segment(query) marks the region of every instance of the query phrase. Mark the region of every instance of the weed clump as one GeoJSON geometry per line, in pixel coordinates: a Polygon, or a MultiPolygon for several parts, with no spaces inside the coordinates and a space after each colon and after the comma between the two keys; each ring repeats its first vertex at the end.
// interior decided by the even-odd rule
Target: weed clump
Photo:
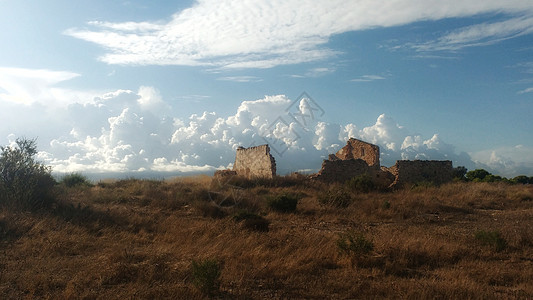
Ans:
{"type": "Polygon", "coordinates": [[[269,208],[276,211],[285,213],[294,212],[296,209],[298,203],[298,199],[296,196],[288,194],[281,194],[276,196],[269,199],[268,200],[267,204],[269,208]]]}
{"type": "Polygon", "coordinates": [[[475,233],[475,239],[481,243],[482,244],[488,246],[493,247],[495,251],[499,252],[504,250],[507,246],[507,241],[502,237],[500,232],[498,231],[488,231],[480,230],[475,233]]]}
{"type": "Polygon", "coordinates": [[[352,232],[354,231],[351,231],[340,234],[338,239],[336,243],[339,250],[342,253],[349,255],[359,256],[368,254],[374,249],[374,245],[372,241],[368,240],[363,234],[352,232]]]}
{"type": "Polygon", "coordinates": [[[340,208],[345,208],[349,206],[353,201],[351,196],[348,192],[343,189],[331,189],[324,192],[319,193],[317,199],[320,204],[324,206],[330,206],[340,208]]]}
{"type": "Polygon", "coordinates": [[[198,261],[193,260],[191,266],[191,272],[193,285],[204,294],[211,297],[215,295],[219,291],[220,285],[221,267],[219,263],[216,259],[206,259],[198,261]]]}
{"type": "Polygon", "coordinates": [[[243,228],[250,230],[263,232],[267,232],[269,229],[270,222],[263,217],[254,213],[251,213],[247,211],[240,211],[233,216],[233,219],[235,222],[242,223],[243,228]]]}
{"type": "Polygon", "coordinates": [[[346,182],[346,186],[350,189],[359,192],[364,193],[368,193],[372,191],[377,190],[377,187],[373,180],[371,176],[367,174],[362,174],[351,179],[346,182]]]}
{"type": "Polygon", "coordinates": [[[79,173],[71,173],[66,175],[61,178],[60,183],[61,184],[65,185],[67,187],[86,186],[90,186],[92,185],[88,179],[86,177],[79,173]]]}

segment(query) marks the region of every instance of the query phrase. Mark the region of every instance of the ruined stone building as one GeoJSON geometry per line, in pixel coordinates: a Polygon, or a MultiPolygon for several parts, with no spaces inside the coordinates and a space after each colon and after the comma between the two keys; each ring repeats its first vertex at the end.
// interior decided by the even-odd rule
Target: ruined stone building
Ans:
{"type": "Polygon", "coordinates": [[[379,147],[375,145],[356,139],[350,138],[345,146],[335,154],[330,154],[327,160],[324,160],[320,170],[317,174],[310,176],[312,178],[327,182],[343,182],[350,179],[364,174],[369,175],[376,184],[385,187],[398,187],[410,183],[415,183],[424,181],[439,184],[451,181],[453,176],[453,169],[451,161],[419,161],[421,160],[409,161],[405,160],[397,161],[395,165],[389,168],[384,167],[380,167],[379,154],[379,147]]]}
{"type": "Polygon", "coordinates": [[[267,144],[248,148],[238,147],[233,170],[237,175],[249,178],[259,177],[264,178],[273,178],[276,174],[276,163],[274,157],[270,153],[270,148],[267,144]]]}
{"type": "MultiPolygon", "coordinates": [[[[326,182],[344,182],[352,178],[365,174],[371,177],[376,184],[383,187],[399,187],[409,183],[428,182],[439,184],[451,181],[453,177],[452,161],[441,161],[419,160],[411,161],[403,160],[397,161],[395,165],[389,168],[380,166],[380,150],[378,146],[351,137],[344,146],[335,154],[330,154],[327,160],[323,161],[320,171],[316,174],[310,176],[310,178],[326,182]]],[[[232,170],[220,170],[215,172],[215,176],[223,177],[236,175],[248,178],[272,178],[276,176],[276,163],[274,158],[270,153],[270,148],[267,144],[248,148],[239,147],[236,152],[235,162],[232,170]]]]}
{"type": "Polygon", "coordinates": [[[417,160],[413,161],[403,160],[398,160],[396,164],[388,169],[390,173],[394,175],[395,179],[392,185],[395,186],[401,186],[407,183],[428,182],[432,182],[436,184],[440,184],[448,182],[453,179],[453,169],[451,161],[439,161],[417,160]]]}
{"type": "Polygon", "coordinates": [[[380,151],[379,146],[368,143],[354,138],[350,138],[347,142],[347,144],[336,153],[335,156],[342,160],[359,159],[364,161],[371,167],[380,167],[380,151]]]}

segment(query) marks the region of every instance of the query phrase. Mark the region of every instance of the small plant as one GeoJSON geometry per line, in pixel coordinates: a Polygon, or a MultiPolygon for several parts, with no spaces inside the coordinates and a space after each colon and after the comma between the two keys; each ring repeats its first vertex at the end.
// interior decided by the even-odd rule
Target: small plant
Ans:
{"type": "Polygon", "coordinates": [[[217,260],[213,259],[207,259],[198,261],[193,260],[191,266],[191,272],[193,284],[197,288],[203,293],[208,296],[213,296],[219,291],[220,283],[221,267],[217,260]]]}
{"type": "Polygon", "coordinates": [[[389,209],[391,207],[391,203],[387,200],[385,200],[382,205],[383,209],[389,209]]]}
{"type": "Polygon", "coordinates": [[[497,252],[504,250],[507,246],[507,241],[502,237],[500,232],[496,231],[488,231],[480,230],[475,233],[475,239],[484,245],[490,246],[494,248],[497,252]]]}
{"type": "Polygon", "coordinates": [[[351,189],[358,192],[365,193],[376,190],[377,188],[371,176],[367,174],[362,174],[351,179],[346,182],[346,186],[351,189]]]}
{"type": "Polygon", "coordinates": [[[296,196],[288,194],[280,194],[268,200],[268,207],[276,211],[281,212],[287,213],[288,212],[292,212],[296,210],[298,199],[296,196]]]}
{"type": "Polygon", "coordinates": [[[350,194],[343,189],[330,189],[330,190],[320,193],[317,198],[318,202],[322,205],[327,206],[331,206],[341,208],[345,208],[349,206],[353,202],[350,194]]]}
{"type": "Polygon", "coordinates": [[[340,252],[350,255],[357,255],[355,256],[365,255],[371,252],[374,248],[373,243],[367,239],[364,235],[350,231],[339,235],[339,239],[337,241],[337,246],[340,252]]]}
{"type": "Polygon", "coordinates": [[[85,186],[90,186],[91,184],[87,178],[88,177],[86,177],[79,173],[72,173],[66,175],[62,177],[60,183],[64,184],[66,187],[85,186]]]}
{"type": "Polygon", "coordinates": [[[240,211],[233,216],[234,221],[242,223],[243,228],[251,230],[265,232],[269,230],[269,226],[270,222],[262,216],[252,213],[245,211],[240,211]]]}
{"type": "Polygon", "coordinates": [[[222,208],[218,205],[216,203],[203,201],[196,201],[195,200],[194,205],[199,211],[202,215],[204,217],[209,217],[215,219],[217,219],[222,218],[226,216],[226,214],[222,208]]]}

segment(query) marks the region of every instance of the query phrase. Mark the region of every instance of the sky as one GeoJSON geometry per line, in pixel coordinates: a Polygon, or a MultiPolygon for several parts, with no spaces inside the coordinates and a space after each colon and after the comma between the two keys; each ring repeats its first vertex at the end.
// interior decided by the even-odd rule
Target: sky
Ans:
{"type": "Polygon", "coordinates": [[[59,174],[77,172],[98,178],[115,177],[161,177],[202,173],[211,174],[217,169],[232,168],[237,147],[246,147],[268,143],[277,162],[278,173],[316,172],[329,153],[336,153],[351,136],[381,146],[381,165],[390,166],[400,159],[452,160],[454,166],[465,166],[470,170],[482,168],[501,176],[533,175],[533,0],[327,0],[233,0],[162,1],[87,0],[69,1],[0,0],[0,145],[13,145],[18,137],[36,138],[39,152],[37,158],[59,174]]]}

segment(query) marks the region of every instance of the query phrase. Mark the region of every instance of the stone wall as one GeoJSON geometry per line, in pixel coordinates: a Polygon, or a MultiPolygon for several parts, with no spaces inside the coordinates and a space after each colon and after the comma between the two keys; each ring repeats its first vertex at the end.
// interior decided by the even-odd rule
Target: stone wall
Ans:
{"type": "Polygon", "coordinates": [[[343,182],[354,177],[365,174],[368,174],[372,168],[362,159],[351,159],[347,160],[335,159],[323,160],[321,170],[317,174],[312,177],[326,182],[343,182]]]}
{"type": "Polygon", "coordinates": [[[347,142],[347,144],[335,154],[340,160],[360,159],[364,160],[370,167],[374,167],[379,170],[380,164],[380,151],[378,146],[354,138],[350,138],[347,142]]]}
{"type": "Polygon", "coordinates": [[[316,174],[310,177],[328,182],[344,182],[352,178],[365,174],[371,176],[376,184],[382,187],[399,187],[408,183],[427,182],[432,182],[436,184],[441,184],[451,181],[453,177],[453,169],[451,161],[411,161],[403,160],[397,161],[395,165],[389,168],[384,167],[380,167],[379,156],[379,147],[350,137],[345,146],[334,155],[330,154],[328,160],[324,160],[321,170],[316,174]]]}
{"type": "Polygon", "coordinates": [[[273,178],[276,174],[276,165],[274,157],[270,153],[270,149],[268,145],[259,146],[247,148],[240,147],[237,149],[235,162],[233,169],[239,176],[243,176],[249,178],[261,177],[264,178],[273,178]]]}
{"type": "Polygon", "coordinates": [[[451,161],[438,161],[418,160],[412,161],[404,160],[396,161],[396,164],[388,169],[396,178],[392,185],[396,187],[404,185],[408,183],[427,182],[431,182],[438,184],[449,182],[453,179],[453,169],[451,161]]]}

